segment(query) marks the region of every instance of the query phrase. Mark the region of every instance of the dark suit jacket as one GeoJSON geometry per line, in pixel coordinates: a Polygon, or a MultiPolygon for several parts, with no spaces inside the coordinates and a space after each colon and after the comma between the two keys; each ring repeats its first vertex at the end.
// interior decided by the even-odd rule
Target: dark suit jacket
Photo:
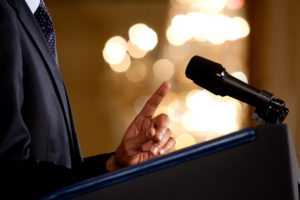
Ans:
{"type": "Polygon", "coordinates": [[[86,178],[100,174],[105,172],[105,163],[110,154],[93,157],[83,160],[79,146],[69,103],[60,71],[36,20],[24,0],[0,0],[0,7],[0,163],[2,179],[9,182],[18,189],[26,187],[25,192],[37,196],[61,186],[86,178]]]}

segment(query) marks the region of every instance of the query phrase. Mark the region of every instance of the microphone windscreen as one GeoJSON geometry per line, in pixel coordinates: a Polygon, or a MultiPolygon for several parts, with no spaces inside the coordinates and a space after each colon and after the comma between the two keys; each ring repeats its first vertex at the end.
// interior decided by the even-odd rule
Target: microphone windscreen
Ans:
{"type": "Polygon", "coordinates": [[[189,79],[193,80],[193,82],[202,87],[214,93],[217,92],[214,90],[218,90],[219,87],[221,83],[220,84],[221,78],[219,75],[225,70],[222,66],[221,64],[214,62],[199,56],[194,56],[190,61],[186,69],[186,75],[189,79]]]}

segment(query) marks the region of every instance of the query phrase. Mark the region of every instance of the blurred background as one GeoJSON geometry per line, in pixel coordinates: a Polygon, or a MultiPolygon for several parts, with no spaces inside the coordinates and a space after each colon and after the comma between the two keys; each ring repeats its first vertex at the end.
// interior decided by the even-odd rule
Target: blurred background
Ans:
{"type": "Polygon", "coordinates": [[[218,97],[204,90],[185,78],[185,69],[192,56],[199,55],[222,64],[230,74],[259,89],[264,89],[285,101],[290,112],[285,122],[291,129],[299,161],[300,151],[300,121],[299,117],[300,83],[298,76],[300,69],[300,0],[264,0],[260,1],[234,0],[74,0],[50,0],[46,2],[53,20],[56,33],[59,64],[68,92],[83,154],[86,157],[101,153],[114,151],[120,142],[125,131],[149,97],[164,80],[172,83],[172,90],[163,101],[155,114],[166,113],[170,118],[170,126],[177,143],[174,150],[212,139],[256,124],[251,118],[253,108],[229,97],[218,97]]]}

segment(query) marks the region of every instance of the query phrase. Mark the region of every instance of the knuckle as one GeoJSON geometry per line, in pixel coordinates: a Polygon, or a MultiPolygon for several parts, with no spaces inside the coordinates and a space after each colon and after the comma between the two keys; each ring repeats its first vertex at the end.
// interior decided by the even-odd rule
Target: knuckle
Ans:
{"type": "Polygon", "coordinates": [[[169,119],[168,115],[164,114],[161,114],[157,116],[157,119],[158,123],[157,124],[163,127],[167,127],[169,123],[169,119]]]}
{"type": "Polygon", "coordinates": [[[164,120],[169,118],[167,114],[163,113],[160,114],[155,117],[157,120],[164,120]]]}
{"type": "Polygon", "coordinates": [[[169,120],[169,118],[167,114],[163,113],[159,115],[161,116],[160,117],[165,120],[169,120]]]}

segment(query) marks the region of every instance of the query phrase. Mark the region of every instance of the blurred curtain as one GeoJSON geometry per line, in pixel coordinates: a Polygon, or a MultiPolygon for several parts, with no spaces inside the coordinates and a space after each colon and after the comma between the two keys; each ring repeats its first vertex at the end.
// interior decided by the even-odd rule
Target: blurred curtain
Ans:
{"type": "Polygon", "coordinates": [[[250,53],[250,72],[251,76],[250,83],[254,86],[260,89],[264,89],[274,94],[276,98],[282,99],[286,102],[287,106],[290,110],[290,113],[285,121],[289,126],[292,132],[298,158],[300,161],[300,108],[299,104],[300,100],[300,25],[300,0],[288,0],[284,1],[280,0],[264,0],[262,1],[248,1],[248,14],[251,30],[250,38],[251,42],[250,53]]]}

